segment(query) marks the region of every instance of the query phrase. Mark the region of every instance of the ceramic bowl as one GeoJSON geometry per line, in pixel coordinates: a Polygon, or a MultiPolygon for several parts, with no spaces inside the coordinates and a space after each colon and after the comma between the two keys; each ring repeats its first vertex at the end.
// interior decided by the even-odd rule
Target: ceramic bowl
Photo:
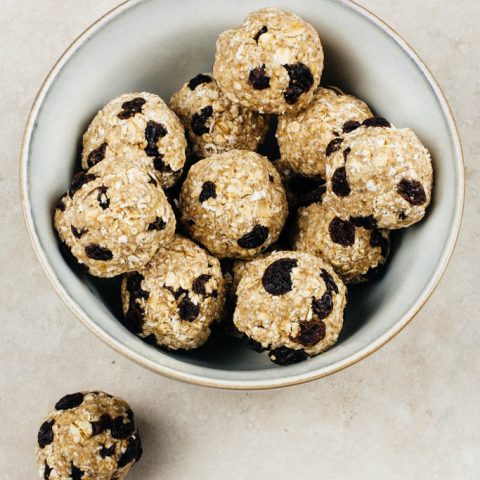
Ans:
{"type": "Polygon", "coordinates": [[[425,65],[403,39],[374,15],[352,2],[343,0],[276,0],[275,7],[294,11],[318,28],[325,49],[326,65],[323,83],[337,85],[365,100],[378,114],[387,118],[396,126],[413,128],[432,153],[435,173],[433,202],[424,221],[395,235],[394,253],[387,271],[381,281],[353,289],[341,338],[335,347],[319,356],[289,367],[280,367],[270,363],[266,357],[249,350],[234,339],[212,344],[210,350],[188,353],[165,353],[143,342],[124,328],[118,306],[118,293],[106,282],[79,276],[72,271],[60,254],[52,224],[54,202],[66,189],[78,162],[82,134],[98,109],[114,96],[131,91],[152,91],[167,99],[184,82],[198,73],[211,70],[217,34],[239,24],[248,12],[266,6],[261,0],[211,0],[207,2],[146,0],[126,2],[105,15],[84,32],[66,51],[53,68],[38,93],[27,124],[21,156],[21,192],[26,222],[34,249],[53,286],[71,309],[89,329],[113,348],[147,368],[176,379],[209,386],[242,389],[272,388],[300,383],[327,375],[353,364],[376,350],[397,334],[414,316],[430,296],[446,267],[458,233],[463,205],[463,167],[461,147],[453,118],[443,94],[425,65]]]}

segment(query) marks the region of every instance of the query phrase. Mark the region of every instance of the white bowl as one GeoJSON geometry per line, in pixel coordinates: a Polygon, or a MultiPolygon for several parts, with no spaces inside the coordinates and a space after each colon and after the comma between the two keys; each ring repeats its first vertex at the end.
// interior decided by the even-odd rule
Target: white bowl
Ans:
{"type": "Polygon", "coordinates": [[[446,101],[428,69],[401,37],[368,11],[347,0],[277,0],[274,6],[294,11],[318,28],[325,49],[326,67],[323,83],[337,85],[367,101],[377,112],[399,127],[412,127],[433,154],[435,174],[433,203],[424,221],[396,236],[395,251],[386,274],[381,281],[353,289],[343,334],[335,347],[319,356],[289,367],[280,367],[232,340],[203,352],[184,354],[165,353],[141,341],[122,326],[114,295],[106,293],[102,282],[76,276],[60,255],[52,223],[53,204],[66,188],[78,162],[81,137],[89,122],[100,107],[119,94],[132,91],[152,91],[167,99],[184,82],[198,73],[211,70],[217,34],[226,29],[238,25],[247,12],[267,6],[260,0],[198,2],[194,0],[171,2],[164,0],[127,1],[105,15],[84,32],[67,50],[50,72],[35,101],[26,128],[21,157],[21,193],[27,227],[36,253],[50,281],[67,304],[86,326],[108,344],[131,359],[156,372],[181,380],[209,386],[242,389],[270,388],[300,383],[330,374],[354,363],[376,350],[397,334],[421,308],[437,285],[452,252],[460,225],[464,195],[462,152],[454,121],[446,101]]]}

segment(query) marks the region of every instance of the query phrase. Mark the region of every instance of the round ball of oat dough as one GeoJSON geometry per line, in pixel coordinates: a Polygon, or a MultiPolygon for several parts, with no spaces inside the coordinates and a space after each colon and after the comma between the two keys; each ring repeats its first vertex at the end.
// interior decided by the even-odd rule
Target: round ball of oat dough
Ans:
{"type": "Polygon", "coordinates": [[[326,148],[332,140],[343,135],[366,119],[372,117],[372,113],[366,104],[357,98],[346,94],[335,88],[320,88],[315,92],[312,102],[304,109],[297,113],[290,113],[279,117],[277,130],[276,134],[282,159],[290,168],[294,172],[303,176],[325,178],[326,148]]]}
{"type": "Polygon", "coordinates": [[[327,203],[314,203],[307,207],[299,209],[295,233],[293,241],[294,250],[301,251],[320,257],[330,264],[345,283],[358,283],[374,277],[386,260],[389,252],[389,231],[377,229],[375,221],[370,217],[351,217],[347,219],[341,219],[327,203]]]}
{"type": "Polygon", "coordinates": [[[201,158],[235,149],[242,149],[255,151],[264,139],[268,128],[268,119],[263,115],[247,109],[238,104],[233,103],[222,94],[211,74],[199,74],[183,85],[181,89],[172,96],[170,103],[172,110],[178,115],[184,126],[189,138],[193,153],[201,158]]]}
{"type": "Polygon", "coordinates": [[[63,480],[99,480],[124,479],[133,466],[140,458],[142,454],[141,440],[135,424],[133,412],[124,400],[102,392],[80,392],[64,396],[56,403],[54,408],[44,420],[38,432],[37,461],[40,479],[63,480]]]}
{"type": "Polygon", "coordinates": [[[253,152],[233,150],[222,154],[214,155],[195,164],[191,168],[183,185],[180,197],[180,206],[182,222],[185,228],[193,238],[204,245],[210,252],[218,257],[245,258],[254,256],[276,241],[287,217],[288,209],[285,192],[279,175],[271,163],[264,157],[253,152]]]}
{"type": "Polygon", "coordinates": [[[299,252],[281,251],[250,262],[243,268],[237,290],[237,304],[234,316],[234,324],[246,337],[249,345],[255,347],[256,351],[269,350],[269,358],[282,366],[304,360],[308,357],[319,354],[330,347],[336,342],[343,325],[343,313],[346,302],[346,290],[342,281],[328,264],[318,257],[299,252]]]}
{"type": "Polygon", "coordinates": [[[111,277],[140,268],[148,262],[158,248],[169,243],[173,237],[176,223],[172,209],[162,189],[158,187],[155,179],[144,169],[136,165],[127,158],[112,157],[101,162],[87,171],[81,171],[74,177],[67,193],[62,196],[56,205],[54,217],[54,224],[64,248],[84,270],[95,276],[102,277],[111,277]]]}
{"type": "Polygon", "coordinates": [[[90,168],[105,158],[116,156],[122,158],[126,156],[132,160],[136,165],[142,166],[153,172],[162,187],[168,188],[174,185],[180,176],[186,159],[186,142],[184,129],[180,121],[159,96],[145,92],[124,94],[111,101],[99,111],[89,126],[83,137],[82,165],[84,169],[90,168]]]}
{"type": "Polygon", "coordinates": [[[189,239],[177,235],[169,247],[159,249],[149,263],[140,270],[126,275],[122,283],[122,302],[127,325],[136,333],[147,342],[173,350],[183,349],[187,350],[197,348],[204,344],[210,335],[212,324],[220,320],[222,315],[225,297],[224,283],[219,261],[189,239]]]}
{"type": "Polygon", "coordinates": [[[363,122],[362,126],[345,135],[332,141],[327,148],[326,176],[327,184],[327,197],[340,217],[372,217],[378,228],[395,229],[409,226],[421,220],[431,199],[432,181],[432,167],[430,154],[411,129],[393,129],[386,120],[381,118],[371,118],[363,122]]]}
{"type": "Polygon", "coordinates": [[[272,8],[264,8],[249,14],[238,28],[225,31],[218,36],[213,74],[221,90],[231,101],[260,112],[271,113],[284,113],[288,111],[298,111],[310,103],[319,84],[323,68],[323,51],[318,34],[312,26],[294,14],[272,8]]]}

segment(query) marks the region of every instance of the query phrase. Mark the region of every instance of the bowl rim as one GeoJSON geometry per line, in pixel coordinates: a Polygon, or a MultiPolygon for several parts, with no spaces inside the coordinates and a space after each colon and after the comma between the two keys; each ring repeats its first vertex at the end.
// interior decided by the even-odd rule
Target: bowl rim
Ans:
{"type": "Polygon", "coordinates": [[[453,114],[444,94],[432,73],[417,53],[398,32],[369,10],[352,0],[335,0],[339,3],[364,17],[396,42],[420,70],[427,80],[440,105],[449,129],[455,152],[454,158],[458,171],[458,177],[456,186],[457,196],[455,200],[454,219],[440,259],[427,285],[418,299],[394,325],[376,340],[355,353],[333,364],[314,371],[283,378],[256,380],[215,379],[210,377],[196,374],[181,372],[148,359],[135,352],[103,331],[66,292],[50,264],[42,248],[34,225],[28,191],[27,170],[31,140],[37,118],[44,100],[51,86],[62,68],[91,35],[100,30],[113,19],[128,10],[146,0],[125,0],[101,16],[78,35],[64,51],[52,67],[41,85],[30,110],[24,131],[20,152],[19,169],[20,196],[26,228],[34,251],[47,277],[57,293],[83,324],[105,343],[115,350],[141,366],[167,377],[188,383],[209,387],[237,390],[257,390],[278,388],[305,383],[330,375],[351,366],[375,352],[391,340],[409,324],[429,299],[443,276],[450,260],[457,241],[462,220],[465,196],[464,160],[460,137],[453,114]]]}

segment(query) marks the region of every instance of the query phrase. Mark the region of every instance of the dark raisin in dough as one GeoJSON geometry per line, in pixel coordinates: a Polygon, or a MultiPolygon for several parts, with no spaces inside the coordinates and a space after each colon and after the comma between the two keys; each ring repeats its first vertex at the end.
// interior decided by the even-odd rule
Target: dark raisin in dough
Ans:
{"type": "Polygon", "coordinates": [[[143,106],[146,102],[146,100],[140,97],[136,97],[130,101],[124,102],[122,105],[122,111],[118,114],[118,118],[123,119],[127,119],[137,114],[138,113],[142,113],[143,106]]]}
{"type": "Polygon", "coordinates": [[[106,210],[110,205],[110,200],[107,195],[108,187],[104,186],[100,186],[98,190],[97,200],[99,204],[100,207],[104,210],[106,210]]]}
{"type": "Polygon", "coordinates": [[[191,125],[191,129],[195,135],[200,136],[206,133],[209,133],[209,129],[206,125],[207,120],[213,115],[213,109],[211,105],[206,107],[202,108],[200,112],[195,113],[192,117],[190,127],[191,125]]]}
{"type": "Polygon", "coordinates": [[[342,130],[344,133],[348,133],[353,131],[361,126],[360,122],[351,120],[346,122],[345,122],[342,127],[342,130]]]}
{"type": "Polygon", "coordinates": [[[267,26],[263,25],[255,35],[254,38],[254,39],[258,44],[259,37],[263,34],[267,32],[268,30],[267,26]]]}
{"type": "Polygon", "coordinates": [[[85,247],[85,252],[88,258],[95,260],[104,261],[108,261],[113,258],[113,254],[108,248],[102,247],[97,244],[90,244],[85,247]]]}
{"type": "Polygon", "coordinates": [[[312,309],[314,313],[318,318],[318,319],[322,320],[328,316],[332,312],[333,308],[333,302],[332,298],[331,291],[327,289],[320,299],[312,298],[312,309]]]}
{"type": "Polygon", "coordinates": [[[192,287],[193,291],[198,294],[201,295],[206,296],[206,289],[205,287],[211,277],[211,275],[207,274],[202,274],[194,280],[192,287]]]}
{"type": "Polygon", "coordinates": [[[292,290],[292,281],[291,277],[292,271],[297,265],[297,260],[292,258],[283,258],[275,261],[267,267],[262,277],[262,284],[265,290],[270,294],[275,296],[282,295],[292,290]]]}
{"type": "Polygon", "coordinates": [[[118,468],[122,468],[133,461],[138,461],[141,457],[143,452],[140,437],[137,431],[134,438],[133,436],[128,439],[127,447],[125,451],[119,459],[117,464],[118,468]]]}
{"type": "Polygon", "coordinates": [[[166,222],[160,217],[156,217],[155,221],[149,224],[147,228],[148,231],[159,231],[164,230],[166,226],[166,222]]]}
{"type": "Polygon", "coordinates": [[[159,139],[167,135],[168,131],[163,125],[157,122],[149,120],[145,129],[145,138],[147,142],[145,149],[146,154],[151,157],[155,157],[160,156],[157,143],[159,139]]]}
{"type": "Polygon", "coordinates": [[[71,480],[81,480],[84,476],[84,472],[73,464],[73,462],[71,462],[71,480]]]}
{"type": "Polygon", "coordinates": [[[100,449],[99,453],[102,458],[104,459],[104,458],[113,456],[115,453],[116,448],[115,444],[114,444],[107,448],[103,445],[100,449]]]}
{"type": "Polygon", "coordinates": [[[54,437],[53,426],[56,422],[52,419],[47,421],[43,422],[39,430],[37,438],[39,447],[42,449],[47,445],[52,444],[54,437]]]}
{"type": "Polygon", "coordinates": [[[286,366],[300,362],[306,360],[308,356],[305,351],[301,350],[297,350],[286,347],[280,347],[270,351],[269,356],[270,360],[275,363],[282,366],[286,366]]]}
{"type": "Polygon", "coordinates": [[[79,171],[73,178],[68,192],[71,199],[74,195],[79,189],[81,189],[83,185],[91,181],[95,180],[96,176],[93,174],[88,174],[83,171],[79,171]]]}
{"type": "Polygon", "coordinates": [[[199,202],[201,202],[202,203],[210,198],[215,198],[217,197],[216,192],[216,188],[215,183],[210,181],[205,181],[202,186],[202,189],[199,196],[199,202]]]}
{"type": "Polygon", "coordinates": [[[101,145],[90,152],[87,158],[87,165],[90,169],[92,167],[101,161],[105,158],[106,149],[109,143],[105,142],[101,144],[101,145]]]}
{"type": "Polygon", "coordinates": [[[88,229],[84,228],[80,229],[80,230],[76,228],[76,227],[72,225],[71,227],[71,231],[74,237],[78,239],[80,239],[86,232],[87,234],[88,229]]]}
{"type": "Polygon", "coordinates": [[[111,433],[113,438],[121,440],[127,438],[134,433],[135,429],[135,424],[128,420],[126,423],[123,416],[118,416],[112,420],[110,427],[111,433]]]}
{"type": "Polygon", "coordinates": [[[189,321],[190,322],[195,320],[198,316],[200,312],[200,306],[195,304],[189,299],[187,295],[186,297],[182,299],[178,306],[178,310],[180,318],[185,321],[189,321]]]}
{"type": "Polygon", "coordinates": [[[310,347],[315,345],[319,342],[324,339],[326,332],[326,328],[325,323],[321,320],[317,319],[313,319],[309,321],[303,321],[299,322],[300,330],[296,337],[292,338],[292,340],[303,345],[303,346],[310,347]]]}
{"type": "Polygon", "coordinates": [[[314,81],[313,76],[309,68],[303,63],[300,62],[295,64],[287,64],[282,66],[287,70],[289,77],[289,84],[284,93],[284,97],[286,102],[291,105],[295,104],[302,93],[305,93],[312,88],[314,81]]]}
{"type": "Polygon", "coordinates": [[[264,63],[263,65],[256,67],[250,71],[249,75],[248,80],[254,89],[259,90],[263,90],[270,87],[270,77],[266,73],[266,67],[264,63]]]}
{"type": "Polygon", "coordinates": [[[55,405],[55,410],[66,410],[74,408],[82,404],[85,395],[81,392],[76,392],[78,393],[68,394],[61,398],[55,405]]]}
{"type": "Polygon", "coordinates": [[[417,206],[423,205],[427,199],[425,191],[423,185],[419,181],[403,178],[397,185],[397,192],[408,202],[412,205],[417,206]]]}
{"type": "Polygon", "coordinates": [[[356,227],[360,227],[369,230],[375,229],[377,227],[377,223],[373,215],[369,215],[369,216],[350,217],[350,222],[356,227]]]}
{"type": "Polygon", "coordinates": [[[111,419],[110,415],[106,414],[102,414],[99,420],[97,421],[90,422],[91,424],[92,432],[92,436],[95,436],[102,433],[109,428],[110,428],[111,423],[111,419]]]}
{"type": "Polygon", "coordinates": [[[385,257],[388,255],[390,247],[390,243],[388,238],[384,237],[379,230],[375,229],[371,231],[370,240],[370,245],[373,247],[380,247],[382,256],[385,257]]]}
{"type": "Polygon", "coordinates": [[[242,248],[250,249],[253,248],[257,248],[263,244],[268,238],[269,231],[268,227],[260,225],[255,225],[251,232],[246,234],[237,240],[237,244],[242,248]]]}
{"type": "Polygon", "coordinates": [[[207,75],[200,73],[189,81],[188,84],[188,88],[193,91],[200,85],[203,84],[212,82],[214,80],[208,75],[207,75]]]}
{"type": "Polygon", "coordinates": [[[385,118],[379,117],[372,117],[367,119],[362,122],[362,125],[366,127],[387,127],[387,128],[391,127],[391,124],[385,118]]]}
{"type": "Polygon", "coordinates": [[[347,220],[343,220],[339,217],[335,217],[329,224],[329,233],[332,241],[345,247],[348,247],[353,245],[355,241],[355,228],[351,222],[347,220]]]}
{"type": "Polygon", "coordinates": [[[343,141],[343,138],[336,138],[332,140],[331,140],[329,144],[327,145],[326,150],[325,152],[327,157],[339,150],[341,145],[343,141]]]}
{"type": "Polygon", "coordinates": [[[321,271],[320,275],[321,277],[324,281],[326,285],[327,290],[338,294],[339,293],[339,289],[332,276],[329,272],[322,268],[321,271]]]}
{"type": "Polygon", "coordinates": [[[332,189],[335,195],[342,197],[348,196],[350,194],[351,190],[348,180],[346,171],[345,167],[338,167],[334,172],[332,176],[332,189]]]}

